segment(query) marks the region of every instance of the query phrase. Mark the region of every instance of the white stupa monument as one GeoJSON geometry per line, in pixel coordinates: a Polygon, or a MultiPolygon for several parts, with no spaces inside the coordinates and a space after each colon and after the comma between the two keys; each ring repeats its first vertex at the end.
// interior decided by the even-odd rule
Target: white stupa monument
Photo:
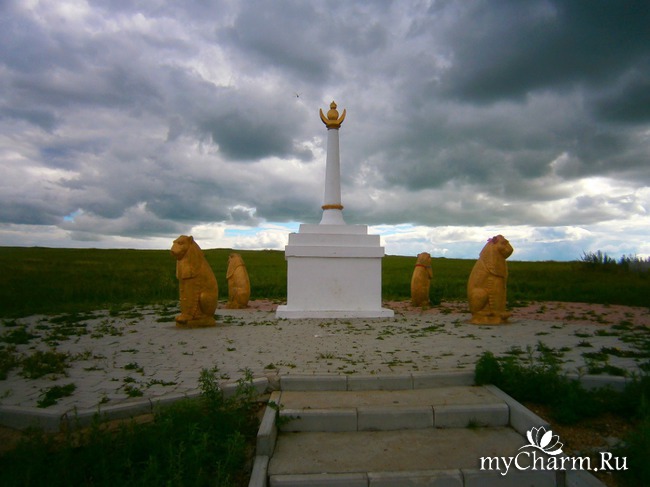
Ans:
{"type": "Polygon", "coordinates": [[[382,308],[381,292],[382,288],[382,260],[384,252],[379,235],[369,235],[367,225],[347,225],[343,218],[343,206],[341,202],[339,142],[339,129],[346,115],[346,109],[339,118],[336,102],[332,102],[326,117],[320,109],[320,116],[327,129],[327,150],[324,201],[322,218],[319,224],[301,224],[298,233],[291,233],[284,253],[288,264],[287,304],[278,307],[276,313],[277,318],[297,319],[302,318],[384,318],[394,316],[393,310],[382,308]]]}

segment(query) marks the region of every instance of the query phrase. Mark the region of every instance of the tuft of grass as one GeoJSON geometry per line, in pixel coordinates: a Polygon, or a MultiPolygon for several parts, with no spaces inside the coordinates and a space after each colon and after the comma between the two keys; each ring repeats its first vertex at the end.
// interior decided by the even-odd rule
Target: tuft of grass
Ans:
{"type": "Polygon", "coordinates": [[[140,397],[144,394],[142,390],[135,386],[130,384],[126,384],[124,387],[124,390],[128,397],[140,397]]]}
{"type": "Polygon", "coordinates": [[[31,355],[26,357],[21,361],[22,367],[21,375],[29,379],[36,379],[49,374],[65,374],[66,370],[69,366],[68,362],[70,357],[69,353],[63,353],[51,351],[36,351],[31,355]]]}
{"type": "Polygon", "coordinates": [[[269,401],[266,406],[276,411],[275,419],[276,425],[279,428],[286,425],[292,421],[299,418],[299,416],[283,415],[280,414],[281,410],[284,409],[284,405],[275,403],[274,401],[270,401],[269,401]]]}
{"type": "Polygon", "coordinates": [[[54,386],[48,389],[41,394],[41,396],[37,402],[37,407],[42,408],[46,408],[57,403],[60,398],[71,396],[76,389],[76,385],[73,383],[71,383],[63,386],[54,386]]]}
{"type": "Polygon", "coordinates": [[[144,368],[141,366],[136,362],[131,362],[127,364],[124,367],[125,370],[132,370],[137,372],[141,374],[144,374],[144,368]]]}
{"type": "Polygon", "coordinates": [[[6,380],[8,373],[20,364],[20,357],[16,351],[16,347],[12,345],[8,347],[0,346],[0,380],[6,380]]]}
{"type": "Polygon", "coordinates": [[[9,344],[16,344],[14,345],[26,344],[34,338],[40,337],[27,331],[26,327],[21,326],[16,328],[11,329],[0,336],[0,341],[9,344]]]}

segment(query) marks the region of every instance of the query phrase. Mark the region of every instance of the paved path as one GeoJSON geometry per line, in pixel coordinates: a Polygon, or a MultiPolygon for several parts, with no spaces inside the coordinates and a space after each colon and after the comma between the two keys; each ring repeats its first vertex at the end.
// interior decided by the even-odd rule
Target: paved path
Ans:
{"type": "MultiPolygon", "coordinates": [[[[388,319],[277,320],[273,312],[258,309],[217,311],[219,324],[217,328],[186,330],[176,328],[174,323],[175,307],[148,306],[111,314],[107,311],[57,318],[41,316],[1,321],[0,336],[6,338],[22,329],[35,336],[26,343],[15,345],[14,355],[27,357],[39,350],[69,353],[67,374],[50,374],[37,379],[24,378],[20,366],[11,370],[5,380],[0,380],[0,406],[35,407],[45,391],[56,385],[76,384],[75,392],[46,409],[53,412],[94,408],[99,404],[115,405],[146,398],[156,399],[168,395],[196,392],[201,368],[218,367],[218,377],[225,381],[235,381],[243,376],[245,369],[250,369],[255,377],[298,374],[395,374],[473,369],[478,357],[487,350],[496,354],[517,353],[523,358],[542,346],[557,351],[568,372],[586,371],[587,362],[583,354],[597,352],[603,347],[622,350],[636,350],[633,339],[649,340],[648,329],[633,329],[648,323],[609,324],[518,319],[515,312],[513,323],[507,326],[491,327],[468,324],[469,315],[465,313],[431,314],[396,311],[396,317],[388,319]]],[[[606,355],[609,364],[631,370],[649,359],[606,355]]],[[[9,344],[0,342],[0,353],[7,354],[9,344]]]]}

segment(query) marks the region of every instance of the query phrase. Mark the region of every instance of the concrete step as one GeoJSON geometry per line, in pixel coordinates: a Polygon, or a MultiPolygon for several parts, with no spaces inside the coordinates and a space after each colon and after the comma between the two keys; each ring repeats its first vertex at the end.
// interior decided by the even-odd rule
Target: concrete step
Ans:
{"type": "MultiPolygon", "coordinates": [[[[332,485],[363,486],[436,485],[441,486],[484,486],[487,478],[491,477],[502,483],[504,478],[497,472],[480,471],[480,457],[508,457],[516,455],[524,440],[517,432],[507,427],[486,428],[462,428],[446,429],[430,428],[415,430],[352,432],[315,432],[283,433],[279,435],[274,454],[268,465],[269,485],[273,487],[332,485]]],[[[507,477],[516,483],[508,484],[499,483],[493,485],[515,485],[556,486],[555,475],[551,472],[519,472],[514,470],[507,477]]]]}
{"type": "MultiPolygon", "coordinates": [[[[526,443],[525,433],[532,427],[550,428],[546,422],[494,386],[470,386],[465,376],[443,374],[436,376],[357,378],[333,377],[280,379],[281,389],[272,394],[258,434],[257,455],[250,486],[293,487],[345,486],[384,487],[421,486],[454,487],[527,486],[552,487],[604,486],[587,472],[560,472],[542,468],[515,469],[513,465],[504,476],[505,465],[490,465],[480,459],[515,458],[526,443]]],[[[526,467],[530,457],[518,457],[520,467],[526,467]]]]}
{"type": "Polygon", "coordinates": [[[466,386],[449,386],[432,389],[349,391],[283,391],[276,399],[280,405],[280,431],[359,431],[463,427],[470,425],[495,426],[506,426],[509,422],[509,408],[505,401],[484,387],[466,386]]]}

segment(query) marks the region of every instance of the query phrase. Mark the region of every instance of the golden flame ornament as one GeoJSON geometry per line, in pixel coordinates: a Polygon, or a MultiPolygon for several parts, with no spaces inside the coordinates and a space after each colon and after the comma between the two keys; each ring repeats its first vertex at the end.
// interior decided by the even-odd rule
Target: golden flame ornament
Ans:
{"type": "Polygon", "coordinates": [[[321,108],[320,111],[320,115],[321,119],[328,129],[339,129],[346,115],[346,110],[344,109],[342,114],[339,118],[339,114],[336,109],[337,105],[333,100],[330,105],[330,109],[328,112],[326,117],[321,108]]]}

